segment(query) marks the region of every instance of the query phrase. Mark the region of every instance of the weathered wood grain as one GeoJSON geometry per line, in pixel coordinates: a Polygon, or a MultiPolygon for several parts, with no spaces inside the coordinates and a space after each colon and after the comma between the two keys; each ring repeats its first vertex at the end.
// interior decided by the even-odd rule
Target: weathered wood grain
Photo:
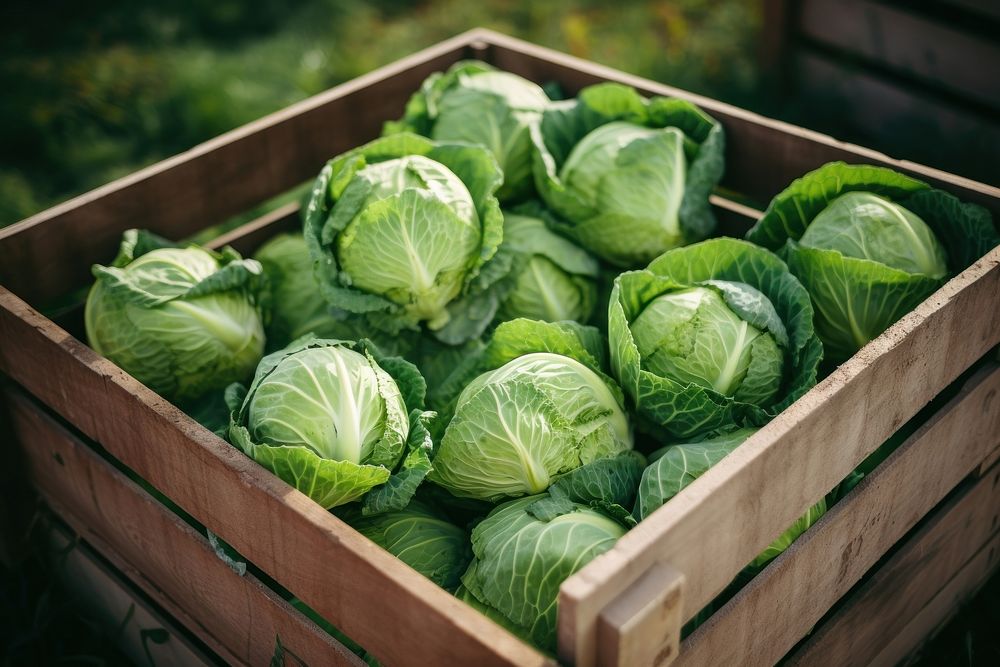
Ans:
{"type": "Polygon", "coordinates": [[[0,369],[219,536],[275,580],[384,661],[394,664],[476,664],[539,665],[547,663],[544,657],[395,558],[188,417],[172,405],[40,315],[11,292],[0,289],[0,369]],[[385,642],[385,627],[392,627],[400,637],[421,637],[419,642],[385,642]]]}
{"type": "Polygon", "coordinates": [[[107,462],[16,389],[7,388],[3,395],[11,407],[16,437],[32,446],[26,448],[30,476],[43,498],[80,535],[108,556],[141,588],[228,661],[251,665],[267,664],[273,654],[276,638],[308,664],[360,665],[360,660],[251,575],[239,576],[217,556],[206,539],[107,462]]]}
{"type": "MultiPolygon", "coordinates": [[[[683,643],[677,665],[714,665],[719,664],[772,665],[790,650],[873,565],[976,467],[988,451],[1000,443],[1000,367],[992,364],[968,381],[962,391],[907,440],[901,447],[683,643]]],[[[848,621],[827,622],[814,638],[824,636],[799,664],[861,665],[894,629],[902,629],[902,619],[922,606],[921,593],[932,594],[944,583],[938,577],[955,572],[996,529],[990,525],[1000,510],[1000,490],[989,480],[936,513],[911,555],[892,568],[882,567],[877,575],[896,583],[897,589],[888,594],[883,584],[874,589],[878,595],[848,614],[848,621]],[[962,557],[958,562],[946,554],[932,567],[921,560],[947,545],[962,557]]]]}

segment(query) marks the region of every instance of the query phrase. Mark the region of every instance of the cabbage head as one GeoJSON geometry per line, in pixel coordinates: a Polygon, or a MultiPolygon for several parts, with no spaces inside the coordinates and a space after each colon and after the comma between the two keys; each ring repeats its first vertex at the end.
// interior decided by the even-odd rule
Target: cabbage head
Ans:
{"type": "Polygon", "coordinates": [[[498,318],[505,321],[520,318],[532,319],[552,322],[570,320],[585,322],[591,318],[597,299],[597,280],[600,267],[594,258],[568,240],[550,231],[545,222],[552,217],[536,203],[530,203],[504,213],[504,247],[516,255],[512,276],[513,282],[501,305],[498,318]]]}
{"type": "Polygon", "coordinates": [[[781,252],[790,269],[808,290],[815,308],[816,328],[831,362],[840,362],[848,358],[935,291],[950,276],[966,268],[1000,242],[988,211],[978,205],[961,203],[958,199],[925,183],[886,168],[838,163],[828,164],[799,178],[773,199],[763,217],[747,234],[748,240],[781,252]]]}
{"type": "Polygon", "coordinates": [[[576,99],[550,104],[531,133],[535,147],[534,175],[538,192],[547,205],[565,222],[556,228],[602,259],[621,267],[639,267],[667,250],[701,240],[712,233],[716,223],[707,199],[722,175],[724,142],[722,126],[691,103],[659,96],[647,100],[630,87],[606,82],[583,89],[576,99]]]}
{"type": "Polygon", "coordinates": [[[270,321],[266,329],[268,346],[272,350],[279,349],[308,334],[321,338],[352,340],[367,338],[374,340],[381,350],[396,355],[409,351],[408,341],[404,337],[387,335],[368,325],[362,317],[334,309],[328,304],[314,278],[312,257],[302,234],[289,234],[277,235],[259,248],[253,257],[261,264],[269,282],[271,295],[270,321]]]}
{"type": "Polygon", "coordinates": [[[342,518],[356,530],[443,588],[453,592],[459,587],[460,579],[472,557],[468,532],[447,520],[425,503],[415,500],[402,509],[367,517],[356,511],[344,514],[342,518]]]}
{"type": "Polygon", "coordinates": [[[194,245],[181,248],[146,232],[130,230],[125,233],[118,255],[110,266],[94,265],[93,271],[96,281],[88,295],[85,311],[85,326],[90,346],[168,400],[186,403],[249,377],[263,354],[265,340],[262,311],[267,293],[260,263],[243,259],[229,247],[217,254],[194,245]]]}
{"type": "Polygon", "coordinates": [[[719,238],[666,252],[643,271],[624,272],[616,279],[609,307],[609,329],[612,371],[631,399],[644,430],[669,439],[686,438],[739,424],[763,425],[814,385],[823,349],[813,330],[810,297],[781,260],[767,250],[737,239],[719,238]]]}
{"type": "Polygon", "coordinates": [[[481,61],[464,61],[455,64],[446,72],[432,74],[409,100],[403,119],[385,124],[385,135],[408,130],[440,141],[472,143],[488,148],[497,160],[504,174],[504,181],[496,196],[506,202],[523,199],[533,193],[531,127],[539,121],[541,113],[551,101],[539,86],[512,73],[500,71],[481,61]]]}
{"type": "MultiPolygon", "coordinates": [[[[696,479],[734,450],[759,429],[755,428],[742,428],[714,436],[703,441],[673,444],[656,451],[650,457],[652,462],[642,473],[633,514],[636,520],[642,521],[680,492],[696,479]]],[[[826,511],[825,498],[812,507],[748,565],[752,569],[759,569],[790,546],[795,539],[817,521],[826,511]]]]}
{"type": "Polygon", "coordinates": [[[490,290],[509,273],[509,258],[502,256],[492,261],[502,238],[503,218],[494,195],[502,176],[494,158],[486,149],[465,144],[444,144],[404,132],[379,139],[331,160],[316,179],[305,213],[305,234],[321,291],[333,308],[364,316],[368,324],[393,335],[404,329],[418,330],[422,324],[444,343],[458,344],[481,335],[495,315],[500,301],[490,290]]]}
{"type": "Polygon", "coordinates": [[[589,346],[603,344],[597,331],[572,322],[554,324],[525,320],[516,320],[499,325],[489,345],[469,368],[458,369],[456,378],[449,378],[444,389],[457,384],[465,388],[444,409],[451,418],[437,448],[433,469],[428,478],[457,496],[496,502],[505,498],[536,494],[546,490],[559,476],[600,459],[617,456],[633,447],[631,428],[618,387],[600,369],[599,357],[589,346]],[[479,372],[468,382],[468,375],[479,372]]]}
{"type": "Polygon", "coordinates": [[[351,342],[306,338],[262,359],[249,389],[237,384],[227,389],[227,400],[232,411],[228,435],[234,446],[327,509],[365,497],[364,513],[376,514],[405,507],[429,469],[430,442],[425,425],[431,414],[420,412],[426,387],[416,368],[398,357],[385,357],[369,341],[351,342]]]}
{"type": "Polygon", "coordinates": [[[462,578],[461,596],[492,618],[503,618],[501,624],[545,651],[553,654],[556,649],[557,604],[560,585],[595,557],[610,550],[627,529],[618,519],[585,505],[567,501],[554,511],[548,493],[510,501],[497,507],[472,530],[472,548],[475,557],[462,578]]]}

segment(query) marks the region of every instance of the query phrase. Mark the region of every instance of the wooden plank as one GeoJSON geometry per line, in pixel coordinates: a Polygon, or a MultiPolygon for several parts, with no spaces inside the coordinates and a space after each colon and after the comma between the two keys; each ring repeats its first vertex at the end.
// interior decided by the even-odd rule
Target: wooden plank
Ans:
{"type": "Polygon", "coordinates": [[[916,651],[940,629],[986,582],[1000,570],[1000,532],[975,555],[936,597],[921,610],[905,629],[889,641],[881,653],[871,661],[871,667],[894,667],[916,651]]]}
{"type": "Polygon", "coordinates": [[[465,33],[236,129],[161,162],[0,230],[0,282],[36,306],[90,280],[90,266],[113,256],[123,231],[137,225],[170,238],[181,238],[245,210],[314,176],[328,158],[377,136],[384,121],[401,115],[405,102],[426,76],[469,54],[470,33],[465,33]]]}
{"type": "Polygon", "coordinates": [[[560,600],[560,658],[583,667],[593,665],[597,655],[595,624],[600,611],[619,592],[631,584],[655,560],[669,564],[687,576],[683,619],[689,619],[716,596],[748,562],[843,478],[875,448],[1000,340],[1000,308],[996,307],[1000,286],[1000,247],[950,282],[830,375],[807,394],[624,537],[608,552],[596,558],[562,585],[560,600]]]}
{"type": "Polygon", "coordinates": [[[536,665],[548,663],[544,657],[377,546],[276,477],[52,323],[13,294],[0,287],[0,368],[45,404],[166,495],[282,585],[385,662],[396,664],[458,663],[536,665]],[[402,637],[421,637],[419,642],[385,642],[386,626],[402,637]]]}
{"type": "MultiPolygon", "coordinates": [[[[977,474],[984,477],[987,473],[992,474],[991,470],[1000,460],[1000,445],[985,457],[978,467],[977,474]]],[[[998,473],[994,483],[1000,483],[1000,475],[998,473]]]]}
{"type": "MultiPolygon", "coordinates": [[[[972,377],[960,393],[914,434],[896,452],[682,644],[678,665],[742,664],[769,665],[776,663],[900,540],[977,466],[984,453],[1000,443],[1000,402],[993,399],[1000,390],[1000,367],[994,365],[972,377]]],[[[918,609],[955,571],[971,557],[996,529],[992,524],[1000,510],[1000,489],[986,479],[958,499],[951,500],[916,537],[907,541],[916,549],[906,557],[895,556],[893,567],[883,566],[878,572],[899,587],[889,595],[877,596],[848,615],[849,622],[828,621],[814,638],[825,636],[800,664],[860,665],[873,655],[870,647],[883,646],[884,638],[902,627],[906,613],[918,609]]]]}
{"type": "Polygon", "coordinates": [[[1000,109],[1000,88],[997,84],[996,73],[1000,68],[1000,44],[956,25],[922,15],[906,7],[868,0],[808,0],[801,4],[798,27],[803,35],[821,44],[838,49],[854,59],[861,57],[996,108],[1000,109]]]}
{"type": "Polygon", "coordinates": [[[794,179],[827,162],[841,160],[850,163],[863,163],[881,165],[905,172],[954,193],[962,199],[983,205],[992,211],[995,219],[1000,219],[1000,189],[905,160],[896,160],[876,151],[839,141],[829,136],[775,120],[717,101],[496,33],[483,30],[478,32],[480,38],[489,45],[483,57],[495,65],[536,81],[559,81],[569,95],[576,94],[582,87],[604,81],[614,81],[634,86],[646,95],[665,95],[690,100],[722,122],[726,131],[726,173],[722,183],[729,188],[756,200],[762,207],[794,179]]]}
{"type": "MultiPolygon", "coordinates": [[[[951,137],[956,146],[952,155],[963,149],[975,149],[978,155],[988,156],[1000,150],[1000,123],[974,110],[964,108],[891,78],[860,69],[855,65],[842,62],[819,53],[804,51],[795,56],[793,65],[797,72],[796,79],[805,96],[819,100],[823,103],[830,100],[851,100],[842,112],[849,121],[859,127],[878,128],[892,126],[900,127],[917,134],[920,129],[945,137],[951,137]]],[[[992,174],[1000,177],[1000,171],[993,169],[992,174]]]]}
{"type": "Polygon", "coordinates": [[[230,246],[245,256],[251,255],[266,241],[280,233],[302,231],[302,226],[299,203],[293,202],[282,206],[267,214],[244,224],[204,244],[208,247],[215,249],[230,246]]]}
{"type": "Polygon", "coordinates": [[[217,663],[217,658],[211,657],[187,639],[187,633],[140,594],[116,571],[101,560],[89,546],[76,540],[66,529],[53,526],[49,541],[54,551],[60,553],[59,578],[74,595],[76,600],[104,629],[116,631],[116,645],[136,665],[146,664],[151,658],[153,664],[158,666],[181,665],[196,667],[209,667],[217,663]],[[161,630],[167,633],[165,641],[152,642],[144,634],[151,630],[161,630]]]}
{"type": "Polygon", "coordinates": [[[601,612],[598,625],[600,651],[599,664],[609,667],[628,667],[634,665],[651,665],[662,667],[670,664],[677,656],[680,639],[684,576],[669,566],[661,563],[656,563],[601,612]]]}
{"type": "Polygon", "coordinates": [[[240,576],[216,555],[206,539],[104,460],[19,391],[9,387],[3,392],[11,408],[16,437],[24,444],[31,478],[42,496],[74,530],[108,557],[143,590],[224,658],[243,664],[266,664],[272,655],[277,635],[288,648],[309,664],[358,665],[359,659],[251,575],[240,576]]]}
{"type": "MultiPolygon", "coordinates": [[[[899,635],[918,614],[997,532],[996,520],[1000,510],[1000,485],[995,485],[992,479],[982,479],[967,485],[964,491],[948,501],[888,560],[856,591],[851,594],[833,616],[826,620],[794,654],[789,661],[789,665],[836,665],[840,667],[869,664],[886,646],[886,638],[899,635]]],[[[919,488],[920,481],[915,479],[906,483],[919,488]]]]}
{"type": "Polygon", "coordinates": [[[991,19],[1000,22],[1000,5],[993,0],[941,0],[942,4],[950,5],[967,11],[973,14],[977,14],[981,18],[991,19]]]}

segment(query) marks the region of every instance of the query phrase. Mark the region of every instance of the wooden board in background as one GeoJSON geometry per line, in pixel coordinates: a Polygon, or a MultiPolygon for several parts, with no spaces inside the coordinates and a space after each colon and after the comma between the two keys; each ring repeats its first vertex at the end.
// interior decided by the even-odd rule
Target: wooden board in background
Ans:
{"type": "Polygon", "coordinates": [[[1000,42],[958,27],[926,16],[907,7],[873,0],[808,0],[800,4],[798,26],[800,34],[818,43],[838,50],[849,58],[861,58],[943,89],[1000,109],[1000,88],[997,77],[1000,66],[1000,42]]]}
{"type": "Polygon", "coordinates": [[[954,575],[948,583],[920,612],[901,632],[889,641],[885,647],[870,663],[871,667],[894,667],[932,638],[936,630],[940,629],[964,604],[973,598],[978,590],[993,576],[1000,570],[1000,533],[998,533],[959,571],[954,575]]]}

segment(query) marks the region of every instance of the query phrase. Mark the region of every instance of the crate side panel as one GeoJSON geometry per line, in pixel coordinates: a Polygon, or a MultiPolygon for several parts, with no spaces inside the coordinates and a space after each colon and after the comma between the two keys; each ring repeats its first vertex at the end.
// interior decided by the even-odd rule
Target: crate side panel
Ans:
{"type": "Polygon", "coordinates": [[[265,470],[96,353],[47,320],[14,295],[0,288],[0,337],[6,344],[0,350],[0,368],[53,410],[226,541],[282,585],[384,661],[399,664],[476,661],[483,664],[543,664],[544,657],[356,532],[331,514],[265,470]],[[384,641],[384,627],[394,627],[401,636],[422,637],[418,647],[384,641]]]}
{"type": "MultiPolygon", "coordinates": [[[[877,469],[682,644],[678,665],[735,664],[772,665],[791,649],[875,563],[976,467],[986,453],[1000,442],[1000,367],[993,366],[969,381],[961,394],[948,404],[877,469]]],[[[924,556],[959,538],[954,555],[944,554],[940,567],[953,574],[995,530],[991,524],[1000,508],[1000,489],[983,483],[935,516],[955,511],[961,520],[935,520],[927,542],[924,556]]],[[[928,566],[914,581],[906,581],[906,569],[892,574],[901,586],[891,599],[878,600],[886,605],[878,614],[852,615],[857,624],[834,633],[824,649],[811,654],[835,664],[859,664],[853,660],[864,660],[866,642],[879,643],[894,622],[907,617],[902,613],[923,593],[933,593],[921,588],[933,572],[928,566]]]]}
{"type": "Polygon", "coordinates": [[[560,642],[563,659],[589,666],[595,653],[593,626],[602,607],[638,577],[654,560],[664,561],[687,576],[684,618],[689,619],[720,592],[741,568],[841,480],[873,450],[1000,340],[1000,310],[995,306],[1000,289],[1000,249],[996,249],[895,324],[740,447],[621,539],[612,550],[598,557],[561,586],[560,642]],[[710,532],[703,531],[706,524],[716,528],[710,532]],[[793,469],[796,475],[778,474],[793,469]]]}
{"type": "Polygon", "coordinates": [[[928,640],[966,603],[973,598],[979,589],[1000,570],[1000,533],[997,533],[948,583],[916,616],[902,631],[886,643],[885,648],[869,663],[871,667],[894,667],[901,664],[928,640]]]}
{"type": "MultiPolygon", "coordinates": [[[[191,667],[211,667],[219,659],[209,655],[204,647],[207,643],[202,640],[200,647],[191,641],[192,633],[175,618],[162,613],[166,606],[139,592],[133,582],[123,572],[108,564],[105,553],[95,545],[81,541],[65,527],[52,528],[49,544],[53,554],[64,554],[59,573],[60,580],[73,594],[90,617],[103,628],[117,629],[117,645],[136,665],[143,664],[151,658],[155,665],[183,665],[191,667]],[[146,631],[154,628],[166,631],[168,636],[162,644],[149,641],[145,636],[146,631]]],[[[235,656],[225,655],[225,660],[236,665],[235,656]]]]}
{"type": "Polygon", "coordinates": [[[141,572],[154,597],[164,599],[166,608],[181,609],[191,622],[189,629],[206,638],[206,645],[223,647],[229,655],[246,664],[266,664],[273,654],[275,637],[279,635],[286,646],[310,664],[332,663],[350,665],[360,662],[351,653],[250,575],[241,577],[217,556],[206,539],[106,462],[17,390],[8,388],[4,394],[10,406],[17,438],[28,460],[30,476],[43,497],[49,501],[85,539],[94,536],[133,569],[141,572]]]}
{"type": "MultiPolygon", "coordinates": [[[[970,485],[968,489],[948,502],[882,566],[856,591],[851,593],[845,604],[813,633],[805,644],[793,654],[789,664],[801,666],[824,664],[848,667],[868,664],[886,647],[885,638],[899,635],[978,551],[989,541],[997,529],[996,521],[1000,508],[1000,485],[992,478],[1000,472],[1000,467],[970,485]]],[[[905,480],[906,485],[919,484],[919,480],[905,480]]]]}

